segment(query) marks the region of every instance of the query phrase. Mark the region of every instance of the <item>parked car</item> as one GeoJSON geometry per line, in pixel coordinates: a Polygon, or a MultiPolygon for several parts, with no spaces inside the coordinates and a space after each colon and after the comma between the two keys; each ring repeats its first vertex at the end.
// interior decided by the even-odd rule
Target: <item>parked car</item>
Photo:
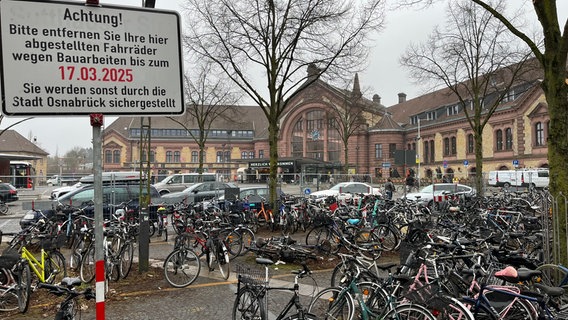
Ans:
{"type": "Polygon", "coordinates": [[[0,200],[5,203],[17,201],[19,198],[17,189],[12,185],[9,183],[0,183],[0,200]]]}
{"type": "Polygon", "coordinates": [[[168,176],[162,180],[154,184],[154,186],[158,191],[162,195],[169,193],[178,192],[182,191],[191,186],[197,183],[202,182],[212,182],[217,180],[216,174],[212,173],[202,173],[201,175],[197,173],[181,173],[179,174],[175,174],[168,176]]]}
{"type": "Polygon", "coordinates": [[[193,203],[200,202],[204,200],[208,200],[213,198],[217,198],[225,194],[225,190],[229,188],[234,188],[238,189],[238,186],[233,183],[226,183],[214,181],[212,182],[207,182],[197,183],[187,188],[180,192],[176,192],[164,194],[161,198],[164,203],[170,204],[179,202],[184,201],[187,203],[193,203]]]}
{"type": "Polygon", "coordinates": [[[67,193],[75,190],[80,188],[85,185],[80,182],[78,182],[70,186],[59,187],[52,190],[50,196],[51,200],[55,200],[67,193]]]}
{"type": "Polygon", "coordinates": [[[468,196],[472,196],[475,195],[475,189],[466,185],[449,183],[438,183],[429,185],[423,188],[418,192],[405,194],[406,199],[412,200],[416,200],[425,205],[432,206],[434,201],[434,197],[452,194],[456,194],[468,196]]]}
{"type": "MultiPolygon", "coordinates": [[[[20,220],[20,225],[22,229],[38,221],[43,217],[50,218],[54,216],[56,212],[55,208],[58,206],[71,205],[77,207],[84,207],[86,216],[94,216],[94,207],[91,205],[94,200],[94,185],[87,185],[83,187],[67,193],[56,200],[53,200],[53,209],[48,210],[44,210],[40,213],[32,210],[28,211],[20,220]]],[[[129,206],[137,214],[139,207],[140,184],[103,184],[103,213],[104,219],[110,219],[111,215],[111,204],[118,204],[130,201],[129,206]]],[[[151,203],[161,203],[160,195],[155,188],[151,187],[150,191],[151,203]]],[[[150,219],[155,219],[155,207],[153,212],[152,210],[153,206],[150,206],[150,219]]]]}
{"type": "MultiPolygon", "coordinates": [[[[269,195],[269,191],[268,187],[264,186],[255,186],[251,187],[246,187],[240,189],[237,197],[231,197],[226,200],[233,202],[236,200],[246,200],[248,204],[251,209],[260,208],[262,201],[268,201],[269,195]]],[[[224,195],[218,198],[221,209],[224,205],[225,196],[224,195]]],[[[279,188],[277,188],[277,192],[279,197],[286,197],[286,194],[279,188]]],[[[209,204],[205,204],[204,207],[208,207],[209,204]]]]}
{"type": "Polygon", "coordinates": [[[372,186],[366,183],[358,182],[343,182],[335,185],[329,189],[325,190],[318,191],[310,193],[310,198],[311,198],[317,201],[321,201],[330,196],[338,197],[339,200],[346,200],[352,198],[356,199],[361,195],[381,195],[380,189],[372,186]]]}

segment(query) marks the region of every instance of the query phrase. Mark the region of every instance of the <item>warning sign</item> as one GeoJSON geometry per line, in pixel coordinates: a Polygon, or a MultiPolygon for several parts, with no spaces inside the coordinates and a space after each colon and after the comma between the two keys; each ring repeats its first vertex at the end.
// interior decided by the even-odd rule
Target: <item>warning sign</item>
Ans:
{"type": "Polygon", "coordinates": [[[4,113],[10,115],[56,115],[63,114],[76,115],[96,113],[122,115],[178,114],[183,112],[183,71],[179,14],[174,11],[112,6],[87,6],[78,2],[54,2],[1,0],[0,5],[0,17],[2,60],[1,81],[4,113]]]}

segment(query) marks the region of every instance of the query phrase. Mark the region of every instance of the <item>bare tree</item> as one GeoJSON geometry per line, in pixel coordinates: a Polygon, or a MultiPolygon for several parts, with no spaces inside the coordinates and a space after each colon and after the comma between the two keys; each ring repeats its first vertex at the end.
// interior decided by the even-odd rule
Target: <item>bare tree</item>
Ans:
{"type": "Polygon", "coordinates": [[[274,205],[276,198],[276,180],[278,155],[279,121],[291,99],[323,75],[331,75],[335,78],[346,79],[345,74],[363,67],[368,51],[366,41],[371,32],[376,31],[382,24],[383,17],[381,0],[369,0],[365,3],[357,1],[279,1],[247,0],[243,1],[223,0],[214,1],[204,0],[187,0],[187,13],[190,27],[186,36],[187,47],[200,56],[213,61],[221,67],[225,75],[233,81],[262,110],[268,121],[270,165],[270,202],[274,205]],[[305,71],[310,64],[316,65],[319,71],[308,76],[305,71]],[[254,72],[262,74],[264,86],[253,80],[259,76],[254,72]]]}
{"type": "MultiPolygon", "coordinates": [[[[512,38],[501,23],[486,11],[467,0],[448,3],[447,13],[448,20],[444,28],[437,27],[425,43],[410,46],[401,58],[401,64],[409,69],[411,76],[420,84],[438,85],[442,82],[459,101],[459,112],[463,111],[473,133],[476,171],[475,180],[478,194],[482,194],[483,178],[481,174],[483,167],[483,131],[490,118],[514,85],[518,85],[523,79],[522,75],[531,70],[525,62],[530,54],[529,49],[516,47],[512,38]]],[[[495,7],[504,10],[504,0],[495,7]]]]}
{"type": "Polygon", "coordinates": [[[207,141],[209,132],[213,124],[219,119],[224,119],[228,122],[234,122],[236,110],[234,106],[239,100],[239,96],[231,86],[228,80],[223,81],[217,76],[219,73],[211,63],[202,63],[198,66],[199,72],[192,73],[193,78],[185,73],[184,78],[184,84],[185,96],[188,100],[186,104],[186,110],[184,114],[180,116],[168,118],[182,126],[199,147],[199,160],[198,173],[203,173],[203,168],[205,153],[205,145],[207,141]]]}
{"type": "MultiPolygon", "coordinates": [[[[551,177],[550,190],[555,195],[568,195],[568,161],[565,160],[568,153],[568,92],[567,71],[568,47],[568,19],[561,30],[559,23],[556,1],[552,0],[532,0],[535,13],[542,28],[543,46],[536,42],[506,17],[504,12],[493,6],[489,2],[480,0],[471,0],[489,12],[503,23],[509,31],[528,45],[544,71],[544,78],[541,84],[548,104],[548,110],[550,118],[550,124],[548,138],[548,157],[551,177]]],[[[554,256],[557,262],[565,261],[568,257],[567,232],[566,227],[568,207],[564,201],[558,201],[558,211],[553,215],[555,228],[555,247],[559,249],[554,256]]]]}
{"type": "MultiPolygon", "coordinates": [[[[348,174],[349,165],[349,158],[348,147],[350,138],[360,131],[366,128],[367,122],[363,115],[365,103],[364,99],[359,87],[358,75],[356,75],[352,92],[345,95],[345,99],[341,105],[332,104],[333,113],[332,114],[333,118],[330,122],[334,129],[336,129],[344,147],[344,174],[348,174]]],[[[349,92],[347,89],[345,92],[349,92]]]]}

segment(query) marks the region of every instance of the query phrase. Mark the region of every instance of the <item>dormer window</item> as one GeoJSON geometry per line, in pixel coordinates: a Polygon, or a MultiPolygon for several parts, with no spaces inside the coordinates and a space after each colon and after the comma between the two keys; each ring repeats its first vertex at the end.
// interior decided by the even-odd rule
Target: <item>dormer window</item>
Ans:
{"type": "Polygon", "coordinates": [[[515,91],[514,89],[510,89],[503,97],[502,101],[503,103],[507,102],[514,101],[516,97],[515,96],[515,91]]]}
{"type": "Polygon", "coordinates": [[[454,105],[452,106],[448,106],[446,110],[447,116],[455,115],[459,113],[459,107],[458,105],[454,105]]]}
{"type": "Polygon", "coordinates": [[[411,116],[410,119],[410,124],[414,125],[418,124],[418,117],[416,114],[415,116],[411,116]]]}
{"type": "Polygon", "coordinates": [[[436,118],[436,113],[435,111],[431,111],[426,113],[426,120],[430,121],[432,120],[436,120],[437,116],[436,118]]]}

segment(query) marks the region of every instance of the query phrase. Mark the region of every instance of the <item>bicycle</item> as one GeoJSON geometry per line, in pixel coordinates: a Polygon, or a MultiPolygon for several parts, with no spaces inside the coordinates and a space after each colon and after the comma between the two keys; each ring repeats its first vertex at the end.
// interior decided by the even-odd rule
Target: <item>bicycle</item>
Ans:
{"type": "Polygon", "coordinates": [[[211,228],[209,232],[209,236],[206,245],[208,250],[206,252],[206,259],[208,267],[210,272],[214,270],[216,264],[222,276],[226,281],[229,277],[230,273],[230,261],[228,249],[225,243],[225,241],[220,234],[221,228],[211,228]]]}
{"type": "Polygon", "coordinates": [[[255,213],[256,222],[264,221],[268,226],[270,230],[271,231],[275,231],[276,226],[275,222],[274,215],[271,209],[267,209],[265,205],[265,199],[261,197],[261,208],[255,213]]]}
{"type": "Polygon", "coordinates": [[[37,287],[47,289],[52,294],[59,296],[67,295],[66,296],[65,300],[59,304],[59,307],[54,319],[59,320],[66,320],[81,319],[81,307],[79,303],[79,297],[84,296],[88,300],[95,299],[96,295],[91,288],[88,288],[83,291],[78,291],[74,288],[82,284],[81,279],[77,278],[64,278],[61,283],[61,285],[41,284],[37,287]]]}
{"type": "MultiPolygon", "coordinates": [[[[158,238],[163,236],[164,241],[168,242],[168,221],[167,217],[168,211],[164,206],[160,206],[157,210],[157,234],[158,238]]],[[[153,231],[152,234],[154,233],[153,231]]]]}
{"type": "Polygon", "coordinates": [[[21,313],[25,313],[28,309],[31,290],[31,274],[29,266],[26,260],[22,259],[17,255],[2,255],[0,259],[0,311],[10,311],[18,309],[21,313]]]}
{"type": "Polygon", "coordinates": [[[176,243],[175,249],[166,257],[164,264],[164,275],[168,283],[174,287],[179,288],[187,287],[195,281],[199,275],[201,269],[200,258],[191,248],[186,234],[181,234],[176,237],[175,243],[176,243]]]}
{"type": "Polygon", "coordinates": [[[331,287],[324,289],[314,296],[310,305],[308,311],[313,313],[318,319],[354,319],[356,314],[355,305],[358,311],[357,318],[362,320],[377,319],[412,319],[433,320],[437,318],[426,308],[416,304],[410,303],[400,303],[394,295],[387,295],[384,291],[378,284],[371,282],[359,282],[361,272],[357,266],[354,273],[348,274],[343,278],[342,286],[338,287],[331,287]],[[381,303],[387,301],[387,306],[377,306],[376,303],[381,303]],[[387,300],[384,299],[386,295],[387,300]]]}
{"type": "Polygon", "coordinates": [[[9,212],[9,207],[7,203],[2,200],[0,200],[0,214],[5,215],[7,215],[9,212]]]}
{"type": "Polygon", "coordinates": [[[31,270],[37,277],[40,283],[58,283],[67,276],[67,272],[65,258],[58,248],[60,247],[58,241],[60,242],[61,237],[54,237],[46,236],[40,242],[41,248],[39,261],[24,245],[21,249],[21,258],[27,261],[31,270]]]}
{"type": "Polygon", "coordinates": [[[251,320],[253,319],[268,320],[268,292],[272,290],[287,291],[293,292],[292,296],[288,302],[275,319],[280,320],[284,319],[289,320],[313,320],[318,319],[314,315],[307,312],[300,302],[299,287],[298,280],[310,275],[311,273],[306,264],[302,264],[303,268],[295,272],[294,287],[269,287],[270,280],[268,266],[274,264],[273,260],[262,258],[256,258],[256,263],[264,266],[264,270],[249,267],[237,266],[238,279],[236,297],[232,314],[232,319],[251,320]],[[296,309],[296,313],[286,317],[293,307],[296,309]]]}

